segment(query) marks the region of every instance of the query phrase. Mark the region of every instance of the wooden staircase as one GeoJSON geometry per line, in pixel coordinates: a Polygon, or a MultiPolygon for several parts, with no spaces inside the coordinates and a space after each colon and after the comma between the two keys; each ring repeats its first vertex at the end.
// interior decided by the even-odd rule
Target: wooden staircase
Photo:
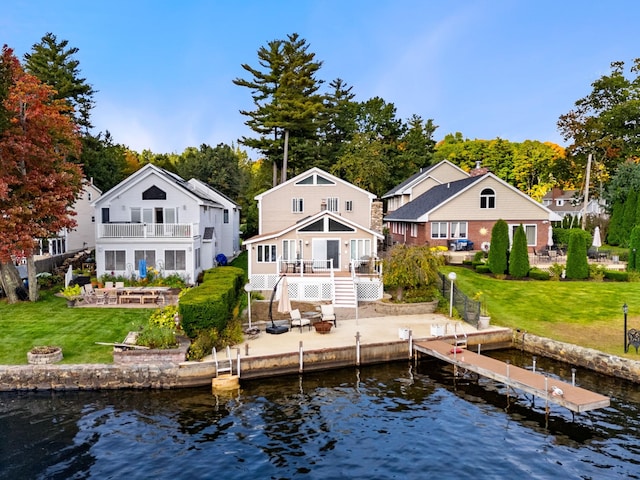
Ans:
{"type": "Polygon", "coordinates": [[[342,308],[357,308],[357,299],[354,282],[351,277],[334,277],[334,299],[333,303],[335,307],[342,308]]]}

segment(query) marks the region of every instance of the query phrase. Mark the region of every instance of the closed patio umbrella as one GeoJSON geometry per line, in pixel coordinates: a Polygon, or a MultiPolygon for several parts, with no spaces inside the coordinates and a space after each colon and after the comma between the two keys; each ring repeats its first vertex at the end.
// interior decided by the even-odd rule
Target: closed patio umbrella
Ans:
{"type": "MultiPolygon", "coordinates": [[[[284,280],[284,284],[287,284],[286,280],[286,276],[281,276],[278,280],[274,286],[271,296],[269,307],[269,318],[271,322],[271,326],[266,327],[265,331],[270,334],[281,334],[286,332],[290,329],[285,325],[276,325],[273,319],[272,311],[273,303],[279,283],[284,280]]],[[[288,301],[288,287],[286,296],[288,301]]],[[[289,311],[290,311],[291,307],[289,302],[289,311]]],[[[280,305],[278,308],[280,309],[280,305]]]]}
{"type": "Polygon", "coordinates": [[[147,272],[146,264],[146,260],[145,259],[141,259],[140,258],[138,267],[139,273],[139,277],[142,279],[146,278],[147,272]]]}
{"type": "Polygon", "coordinates": [[[292,310],[288,290],[288,283],[287,278],[288,277],[284,276],[281,286],[280,296],[277,311],[280,313],[288,313],[292,310]]]}
{"type": "Polygon", "coordinates": [[[554,245],[553,240],[553,229],[551,225],[552,224],[549,224],[548,233],[548,242],[547,244],[549,248],[554,245]]]}
{"type": "Polygon", "coordinates": [[[598,226],[596,226],[594,230],[592,246],[596,248],[597,249],[602,246],[601,236],[600,234],[600,230],[598,226]]]}

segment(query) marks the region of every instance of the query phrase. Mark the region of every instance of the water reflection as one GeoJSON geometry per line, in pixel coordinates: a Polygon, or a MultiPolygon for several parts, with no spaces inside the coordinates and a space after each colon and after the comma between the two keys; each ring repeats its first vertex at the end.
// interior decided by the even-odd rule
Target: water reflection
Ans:
{"type": "MultiPolygon", "coordinates": [[[[290,478],[300,476],[312,478],[458,478],[465,475],[475,478],[549,478],[560,474],[566,478],[636,478],[640,461],[637,386],[577,369],[576,384],[612,397],[611,407],[575,416],[555,404],[549,417],[544,414],[544,401],[508,391],[501,385],[472,377],[454,378],[451,367],[430,360],[415,366],[402,363],[248,382],[240,390],[215,396],[207,389],[164,391],[86,392],[0,394],[0,478],[160,478],[290,478]]],[[[570,381],[572,367],[538,358],[536,370],[570,381]]],[[[532,358],[519,352],[496,352],[490,354],[530,369],[532,358]]]]}

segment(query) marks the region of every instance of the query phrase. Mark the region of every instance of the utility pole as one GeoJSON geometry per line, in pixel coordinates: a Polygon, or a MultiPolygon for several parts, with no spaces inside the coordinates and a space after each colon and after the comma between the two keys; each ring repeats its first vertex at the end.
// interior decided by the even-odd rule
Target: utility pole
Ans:
{"type": "Polygon", "coordinates": [[[588,153],[588,158],[585,183],[584,200],[583,212],[581,226],[584,231],[586,228],[586,219],[587,209],[589,198],[590,171],[591,170],[592,154],[588,153]]]}

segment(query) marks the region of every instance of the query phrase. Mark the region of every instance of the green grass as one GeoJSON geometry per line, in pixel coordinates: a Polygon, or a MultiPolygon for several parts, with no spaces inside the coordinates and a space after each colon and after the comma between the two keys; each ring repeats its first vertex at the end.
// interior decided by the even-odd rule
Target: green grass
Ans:
{"type": "Polygon", "coordinates": [[[62,363],[74,364],[81,363],[112,363],[112,347],[98,345],[94,342],[122,342],[128,331],[135,330],[147,323],[151,309],[87,308],[68,308],[65,299],[54,296],[51,292],[43,291],[38,302],[22,302],[11,305],[4,301],[0,303],[0,324],[3,332],[0,344],[0,364],[26,364],[28,351],[35,345],[53,345],[62,347],[64,358],[62,363]]]}
{"type": "Polygon", "coordinates": [[[470,297],[480,290],[484,293],[492,324],[508,327],[621,356],[638,359],[635,350],[624,355],[624,319],[622,307],[625,302],[629,306],[628,328],[640,328],[640,283],[616,282],[566,281],[499,280],[486,275],[480,275],[465,267],[446,267],[442,272],[456,271],[458,288],[470,297]]]}

